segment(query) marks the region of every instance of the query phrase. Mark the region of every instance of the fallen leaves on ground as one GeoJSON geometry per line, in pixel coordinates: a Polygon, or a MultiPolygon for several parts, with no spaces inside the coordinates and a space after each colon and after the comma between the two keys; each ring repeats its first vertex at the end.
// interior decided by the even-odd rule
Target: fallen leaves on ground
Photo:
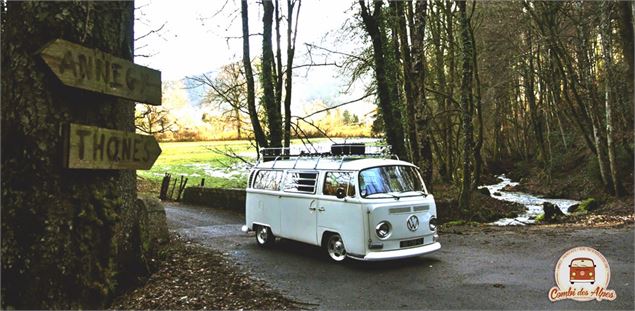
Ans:
{"type": "Polygon", "coordinates": [[[256,280],[240,270],[235,264],[218,252],[185,241],[178,237],[173,236],[170,243],[163,251],[158,270],[152,274],[145,284],[116,298],[110,309],[194,309],[198,310],[207,309],[298,309],[299,305],[266,286],[263,281],[256,280]]]}
{"type": "Polygon", "coordinates": [[[632,224],[635,223],[635,214],[627,215],[616,215],[594,214],[581,215],[583,216],[571,217],[573,218],[567,221],[575,225],[591,227],[614,227],[632,224]]]}

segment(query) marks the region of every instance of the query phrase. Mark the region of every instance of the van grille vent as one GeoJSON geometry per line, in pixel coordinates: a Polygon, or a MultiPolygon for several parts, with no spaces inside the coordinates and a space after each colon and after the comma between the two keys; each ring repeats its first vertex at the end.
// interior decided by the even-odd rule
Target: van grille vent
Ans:
{"type": "Polygon", "coordinates": [[[428,211],[429,209],[429,205],[422,205],[418,206],[414,206],[413,208],[415,212],[421,212],[428,211]]]}
{"type": "Polygon", "coordinates": [[[390,214],[405,213],[410,213],[411,211],[411,207],[401,207],[397,208],[390,208],[389,211],[390,214]]]}

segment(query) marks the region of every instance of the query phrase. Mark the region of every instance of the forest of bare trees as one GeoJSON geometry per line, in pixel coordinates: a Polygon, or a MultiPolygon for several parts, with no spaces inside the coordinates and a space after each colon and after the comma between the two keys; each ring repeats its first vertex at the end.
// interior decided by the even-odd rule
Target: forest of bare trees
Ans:
{"type": "MultiPolygon", "coordinates": [[[[471,191],[481,184],[482,174],[503,162],[530,161],[540,167],[547,180],[562,165],[564,154],[577,153],[593,162],[606,193],[619,196],[625,193],[624,179],[630,179],[633,169],[633,3],[608,1],[483,2],[473,1],[376,1],[360,0],[352,4],[351,11],[355,13],[347,35],[360,36],[367,46],[362,54],[344,56],[347,67],[341,70],[351,79],[363,79],[363,71],[371,75],[373,82],[366,94],[376,95],[377,116],[382,122],[385,139],[395,154],[419,165],[426,181],[437,180],[460,187],[460,207],[469,209],[471,191]]],[[[247,102],[256,139],[261,147],[288,145],[288,137],[292,136],[290,122],[291,73],[295,44],[291,34],[299,27],[288,18],[288,40],[287,63],[283,66],[280,56],[280,10],[278,1],[264,1],[263,6],[262,104],[267,116],[258,118],[256,113],[249,41],[245,39],[243,63],[249,89],[247,102]],[[283,93],[285,97],[283,108],[281,97],[283,93]],[[283,79],[287,85],[282,92],[283,79]],[[275,37],[276,47],[270,40],[275,37]]],[[[243,37],[249,37],[247,2],[242,0],[243,37]]],[[[288,16],[293,16],[294,2],[287,2],[288,16]]],[[[341,56],[347,53],[328,51],[341,56]]]]}
{"type": "MultiPolygon", "coordinates": [[[[308,128],[319,135],[329,136],[326,131],[308,117],[292,111],[293,69],[320,66],[337,66],[343,81],[371,81],[361,99],[374,98],[376,120],[373,126],[400,158],[409,160],[420,167],[425,180],[432,185],[437,181],[460,188],[460,206],[469,209],[471,192],[482,184],[482,175],[509,168],[509,163],[521,161],[533,163],[548,182],[576,154],[593,164],[589,174],[608,195],[625,195],[633,168],[633,3],[609,1],[499,1],[380,1],[360,0],[351,2],[351,17],[337,35],[340,39],[363,43],[352,53],[337,45],[328,47],[305,43],[303,64],[295,64],[297,32],[302,31],[301,0],[260,2],[241,1],[240,14],[242,25],[242,61],[228,64],[213,76],[203,75],[189,79],[210,89],[204,101],[223,111],[224,118],[233,124],[240,136],[253,139],[259,147],[288,146],[291,138],[307,136],[308,128]],[[338,60],[321,63],[312,59],[318,52],[338,60]],[[249,29],[249,17],[261,16],[259,29],[249,29]],[[261,52],[253,53],[253,35],[260,43],[261,52]]],[[[323,111],[343,107],[349,103],[333,103],[323,111]]]]}

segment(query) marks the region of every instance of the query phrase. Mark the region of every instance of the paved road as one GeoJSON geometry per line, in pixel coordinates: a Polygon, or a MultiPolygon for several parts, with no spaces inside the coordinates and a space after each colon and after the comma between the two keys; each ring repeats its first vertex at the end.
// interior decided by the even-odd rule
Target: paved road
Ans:
{"type": "Polygon", "coordinates": [[[268,281],[272,287],[299,301],[312,304],[321,309],[627,309],[634,310],[634,226],[614,229],[498,228],[474,230],[462,234],[448,233],[441,235],[442,250],[428,256],[388,262],[364,262],[350,261],[340,264],[330,262],[319,248],[281,239],[270,249],[262,249],[255,244],[254,235],[240,232],[243,217],[232,212],[180,205],[167,205],[166,210],[170,228],[196,242],[221,251],[232,257],[247,270],[257,277],[268,281]],[[547,298],[548,290],[554,285],[554,267],[559,257],[567,250],[576,246],[590,246],[602,252],[609,262],[611,270],[610,289],[614,289],[618,296],[615,301],[589,302],[563,301],[552,303],[547,298]]]}

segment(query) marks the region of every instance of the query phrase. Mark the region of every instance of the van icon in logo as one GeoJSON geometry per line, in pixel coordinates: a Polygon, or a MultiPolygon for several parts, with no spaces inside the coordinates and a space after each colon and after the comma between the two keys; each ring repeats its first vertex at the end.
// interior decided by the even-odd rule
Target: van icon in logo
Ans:
{"type": "Polygon", "coordinates": [[[408,229],[413,232],[417,230],[419,225],[419,220],[417,216],[415,215],[411,215],[408,219],[406,224],[408,229]]]}
{"type": "Polygon", "coordinates": [[[578,301],[605,300],[613,300],[617,298],[617,293],[613,290],[607,288],[610,280],[610,269],[607,259],[598,251],[589,247],[576,247],[564,253],[557,262],[555,269],[555,276],[556,286],[550,289],[548,295],[549,299],[553,302],[566,299],[570,299],[578,301]]]}
{"type": "Polygon", "coordinates": [[[595,270],[596,266],[591,258],[574,258],[569,265],[569,278],[571,284],[587,282],[594,285],[595,279],[595,270]]]}

